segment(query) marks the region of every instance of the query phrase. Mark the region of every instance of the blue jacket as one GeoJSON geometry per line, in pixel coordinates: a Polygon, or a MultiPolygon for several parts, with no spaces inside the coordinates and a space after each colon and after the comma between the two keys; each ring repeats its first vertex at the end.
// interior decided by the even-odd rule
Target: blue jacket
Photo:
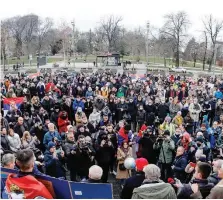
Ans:
{"type": "Polygon", "coordinates": [[[81,107],[83,112],[84,108],[84,103],[81,101],[74,100],[73,102],[73,106],[72,106],[74,110],[75,114],[76,112],[78,107],[81,107]]]}
{"type": "Polygon", "coordinates": [[[91,96],[94,96],[93,91],[86,91],[85,97],[87,98],[91,96]]]}
{"type": "Polygon", "coordinates": [[[63,162],[62,158],[58,155],[58,159],[53,158],[53,154],[48,150],[46,150],[44,154],[44,161],[46,170],[46,174],[52,176],[52,177],[61,178],[61,177],[65,178],[65,170],[63,166],[63,162]]]}
{"type": "Polygon", "coordinates": [[[223,99],[223,93],[221,91],[217,91],[216,93],[215,91],[215,98],[219,99],[223,99]]]}
{"type": "Polygon", "coordinates": [[[176,178],[180,180],[182,182],[184,182],[186,178],[186,176],[185,169],[187,165],[187,158],[183,155],[179,156],[176,156],[176,157],[173,163],[174,169],[173,167],[174,178],[176,178]]]}
{"type": "Polygon", "coordinates": [[[120,198],[123,199],[131,199],[132,195],[134,189],[142,185],[143,182],[145,178],[145,176],[144,172],[136,172],[136,175],[131,177],[127,179],[126,178],[125,184],[122,190],[120,198]]]}
{"type": "Polygon", "coordinates": [[[43,141],[44,146],[45,144],[46,149],[48,144],[50,141],[53,141],[53,138],[56,137],[60,142],[62,139],[60,135],[57,131],[55,131],[52,133],[48,131],[44,136],[43,141]]]}

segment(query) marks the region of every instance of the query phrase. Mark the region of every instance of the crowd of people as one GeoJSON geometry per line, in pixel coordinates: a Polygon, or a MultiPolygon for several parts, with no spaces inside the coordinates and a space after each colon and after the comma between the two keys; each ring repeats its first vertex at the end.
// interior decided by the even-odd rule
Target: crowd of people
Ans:
{"type": "MultiPolygon", "coordinates": [[[[72,74],[65,72],[46,73],[31,78],[24,73],[17,76],[6,75],[1,83],[1,112],[0,116],[1,128],[1,148],[2,166],[9,168],[14,168],[20,171],[20,178],[30,173],[34,176],[40,174],[73,181],[107,183],[109,174],[118,180],[122,190],[120,198],[156,198],[223,198],[222,186],[223,168],[223,78],[209,76],[196,78],[177,75],[164,76],[147,73],[144,78],[134,80],[130,74],[117,74],[108,71],[99,73],[87,74],[82,73],[72,74]],[[136,159],[136,170],[126,169],[124,163],[125,159],[132,157],[136,159]],[[7,98],[11,101],[7,108],[3,101],[7,98]],[[17,97],[23,97],[22,103],[15,102],[17,97]]],[[[8,182],[12,184],[14,179],[10,175],[8,182]]],[[[50,197],[46,191],[42,196],[50,197]]]]}

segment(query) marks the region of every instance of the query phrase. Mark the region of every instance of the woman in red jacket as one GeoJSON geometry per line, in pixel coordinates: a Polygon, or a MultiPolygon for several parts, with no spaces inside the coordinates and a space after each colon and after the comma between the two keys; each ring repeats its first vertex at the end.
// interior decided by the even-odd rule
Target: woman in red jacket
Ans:
{"type": "Polygon", "coordinates": [[[67,127],[70,123],[69,119],[68,121],[68,116],[66,111],[61,111],[58,118],[58,122],[59,132],[61,135],[66,135],[64,134],[68,131],[67,127]]]}

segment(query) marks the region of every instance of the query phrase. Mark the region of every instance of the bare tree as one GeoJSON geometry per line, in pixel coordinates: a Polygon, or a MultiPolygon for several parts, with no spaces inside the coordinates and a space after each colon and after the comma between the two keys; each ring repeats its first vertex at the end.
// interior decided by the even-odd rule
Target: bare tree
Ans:
{"type": "Polygon", "coordinates": [[[202,32],[204,33],[204,40],[205,40],[203,44],[203,52],[204,50],[203,57],[202,61],[203,63],[203,70],[205,70],[206,61],[207,51],[208,45],[208,41],[207,32],[206,31],[202,32]]]}
{"type": "Polygon", "coordinates": [[[14,37],[16,42],[15,47],[15,53],[18,59],[20,59],[20,57],[22,54],[22,47],[23,41],[22,39],[24,30],[25,30],[27,23],[26,19],[25,21],[24,18],[25,17],[17,16],[9,19],[5,22],[8,30],[9,30],[11,35],[14,37]]]}
{"type": "Polygon", "coordinates": [[[217,39],[219,35],[219,34],[223,28],[223,20],[219,21],[216,18],[215,20],[211,14],[210,16],[206,17],[207,18],[203,21],[205,29],[207,33],[210,37],[212,45],[212,53],[210,59],[209,67],[209,71],[211,71],[212,66],[213,62],[213,60],[215,52],[216,45],[217,39]]]}
{"type": "Polygon", "coordinates": [[[105,35],[106,41],[108,44],[108,51],[110,51],[114,50],[116,44],[116,40],[117,42],[121,30],[120,25],[121,20],[122,22],[122,17],[118,16],[119,17],[116,17],[112,15],[103,18],[100,23],[101,25],[101,29],[105,35]]]}
{"type": "Polygon", "coordinates": [[[50,32],[51,29],[53,25],[53,20],[50,18],[46,18],[42,20],[40,18],[38,22],[37,39],[37,49],[39,56],[40,54],[47,37],[50,32]]]}
{"type": "Polygon", "coordinates": [[[165,35],[165,38],[170,38],[173,42],[174,40],[174,52],[176,60],[176,64],[175,62],[176,67],[179,67],[180,52],[180,48],[183,41],[183,38],[187,35],[184,33],[186,33],[188,26],[190,23],[187,14],[184,12],[179,12],[175,14],[173,13],[164,16],[164,17],[166,20],[164,25],[161,31],[161,33],[165,35]]]}
{"type": "Polygon", "coordinates": [[[26,46],[27,52],[29,55],[31,52],[30,53],[31,49],[31,43],[35,40],[36,36],[37,35],[35,35],[38,29],[38,23],[39,17],[37,15],[31,14],[29,15],[24,16],[24,20],[26,21],[26,25],[25,29],[23,33],[24,36],[23,37],[24,42],[26,46]]]}
{"type": "Polygon", "coordinates": [[[6,45],[7,41],[7,36],[8,38],[7,34],[8,36],[7,31],[7,29],[4,22],[1,22],[1,61],[2,61],[4,62],[0,64],[4,64],[3,65],[5,71],[5,67],[6,55],[7,57],[6,53],[7,43],[6,45]]]}

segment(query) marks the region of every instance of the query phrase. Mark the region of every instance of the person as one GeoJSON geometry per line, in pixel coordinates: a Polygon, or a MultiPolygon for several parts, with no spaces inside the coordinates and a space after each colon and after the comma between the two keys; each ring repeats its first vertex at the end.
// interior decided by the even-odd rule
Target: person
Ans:
{"type": "Polygon", "coordinates": [[[50,141],[48,144],[47,149],[44,154],[44,161],[46,170],[46,174],[53,177],[59,178],[66,179],[65,172],[66,172],[64,167],[65,161],[65,156],[64,151],[61,151],[57,152],[56,149],[56,145],[54,142],[50,141]]]}
{"type": "Polygon", "coordinates": [[[22,117],[20,117],[19,116],[18,121],[14,127],[15,134],[16,132],[18,134],[20,138],[23,136],[23,132],[29,129],[28,128],[28,127],[25,126],[24,121],[22,117]]]}
{"type": "Polygon", "coordinates": [[[171,178],[171,170],[172,172],[171,166],[173,159],[173,152],[175,149],[174,141],[170,138],[170,133],[167,129],[164,133],[163,137],[159,137],[157,138],[155,144],[154,142],[153,148],[156,150],[160,150],[159,157],[159,161],[161,168],[161,179],[163,180],[167,180],[170,176],[171,178]]]}
{"type": "Polygon", "coordinates": [[[212,170],[210,164],[204,162],[200,162],[196,164],[194,178],[189,184],[184,184],[180,187],[178,188],[177,197],[179,199],[188,199],[192,198],[190,197],[193,193],[193,191],[191,185],[192,184],[197,183],[199,186],[200,191],[203,197],[205,198],[209,195],[211,190],[214,186],[214,184],[208,182],[208,178],[212,170]]]}
{"type": "Polygon", "coordinates": [[[6,128],[2,127],[1,130],[1,152],[2,150],[1,154],[10,153],[12,152],[10,148],[9,142],[7,134],[7,132],[6,128]]]}
{"type": "Polygon", "coordinates": [[[94,165],[89,168],[88,180],[84,182],[91,183],[101,183],[101,178],[103,173],[103,169],[99,166],[98,165],[94,165]]]}
{"type": "MultiPolygon", "coordinates": [[[[15,158],[14,154],[8,153],[6,155],[5,153],[2,157],[2,167],[9,169],[14,169],[15,165],[15,158]]],[[[2,178],[1,180],[1,197],[2,199],[6,199],[8,198],[7,194],[5,190],[5,180],[4,182],[2,178]]]]}
{"type": "Polygon", "coordinates": [[[58,120],[58,124],[57,122],[59,128],[59,132],[62,137],[64,137],[64,136],[67,131],[67,125],[71,124],[70,123],[69,119],[68,121],[68,116],[66,111],[61,111],[59,114],[58,120]]]}
{"type": "Polygon", "coordinates": [[[49,199],[53,199],[53,197],[44,185],[39,181],[35,178],[35,174],[33,174],[34,166],[34,154],[32,150],[30,149],[23,149],[25,150],[21,150],[16,153],[16,162],[19,167],[19,171],[18,174],[9,174],[7,179],[6,182],[6,189],[9,196],[9,198],[26,199],[42,198],[49,199]]]}
{"type": "Polygon", "coordinates": [[[68,132],[66,136],[65,142],[63,146],[63,149],[65,153],[65,155],[67,159],[67,166],[70,171],[70,180],[72,181],[76,181],[76,171],[75,166],[77,161],[75,156],[77,147],[74,136],[74,133],[72,132],[68,132]]]}
{"type": "Polygon", "coordinates": [[[222,159],[218,159],[214,161],[213,162],[213,173],[209,175],[211,176],[208,177],[208,180],[209,182],[215,184],[213,185],[217,185],[221,179],[218,174],[218,172],[221,168],[222,164],[223,166],[223,161],[222,159]]]}
{"type": "Polygon", "coordinates": [[[136,166],[136,174],[133,176],[127,179],[126,180],[120,196],[121,199],[131,199],[133,192],[134,189],[140,186],[143,182],[145,178],[145,172],[144,174],[143,170],[146,165],[148,165],[148,161],[144,158],[139,158],[135,160],[136,166]]]}
{"type": "Polygon", "coordinates": [[[7,137],[8,137],[8,138],[10,150],[15,153],[16,152],[19,150],[20,150],[21,145],[21,141],[19,135],[16,133],[14,131],[11,125],[10,124],[9,133],[7,137]]]}
{"type": "Polygon", "coordinates": [[[194,131],[195,133],[199,120],[199,116],[202,109],[200,104],[198,103],[198,99],[196,98],[194,98],[193,103],[191,103],[189,107],[189,111],[190,115],[194,122],[194,131]]]}
{"type": "Polygon", "coordinates": [[[160,172],[160,168],[154,164],[147,164],[149,165],[145,166],[143,170],[145,174],[145,179],[140,187],[134,189],[133,192],[132,199],[176,199],[176,195],[174,190],[171,184],[163,182],[164,181],[160,180],[161,173],[160,172]]]}
{"type": "Polygon", "coordinates": [[[120,180],[121,186],[122,188],[124,185],[124,183],[126,179],[130,177],[130,171],[125,168],[124,165],[124,160],[129,157],[132,157],[132,148],[129,146],[127,141],[123,141],[120,147],[118,148],[117,153],[117,158],[118,162],[117,167],[117,172],[116,179],[120,180]]]}
{"type": "MultiPolygon", "coordinates": [[[[223,164],[220,169],[218,171],[218,175],[221,179],[221,180],[215,187],[211,189],[210,193],[206,198],[209,199],[223,199],[223,194],[222,190],[223,184],[223,164]]],[[[190,197],[196,199],[201,199],[205,198],[205,196],[204,197],[201,191],[198,184],[196,183],[192,184],[191,187],[193,192],[190,197]]]]}
{"type": "Polygon", "coordinates": [[[186,177],[185,168],[187,165],[187,159],[184,153],[185,149],[181,146],[180,145],[177,149],[176,156],[173,162],[172,167],[173,173],[173,177],[179,179],[183,184],[186,180],[186,177]]]}
{"type": "Polygon", "coordinates": [[[103,174],[101,179],[103,183],[107,183],[108,177],[109,167],[111,162],[113,158],[114,152],[114,146],[113,148],[112,143],[106,136],[101,142],[99,147],[96,151],[96,153],[95,158],[98,164],[103,170],[103,174]]]}
{"type": "Polygon", "coordinates": [[[153,131],[151,127],[147,127],[147,128],[143,133],[143,134],[142,138],[139,139],[138,144],[139,145],[137,154],[139,158],[140,157],[146,158],[149,163],[155,164],[157,160],[156,157],[157,157],[157,153],[153,148],[153,146],[156,140],[156,136],[154,134],[153,136],[153,131]]]}
{"type": "Polygon", "coordinates": [[[33,137],[33,135],[32,137],[28,131],[25,131],[23,134],[23,136],[21,140],[21,149],[25,149],[29,148],[33,150],[34,152],[36,151],[40,151],[37,148],[37,147],[40,143],[40,142],[36,136],[33,137]]]}
{"type": "Polygon", "coordinates": [[[53,140],[56,140],[60,142],[62,139],[60,135],[56,130],[55,132],[55,125],[53,123],[49,123],[48,126],[49,130],[44,136],[43,141],[43,145],[44,143],[46,150],[48,147],[48,143],[53,140]]]}

